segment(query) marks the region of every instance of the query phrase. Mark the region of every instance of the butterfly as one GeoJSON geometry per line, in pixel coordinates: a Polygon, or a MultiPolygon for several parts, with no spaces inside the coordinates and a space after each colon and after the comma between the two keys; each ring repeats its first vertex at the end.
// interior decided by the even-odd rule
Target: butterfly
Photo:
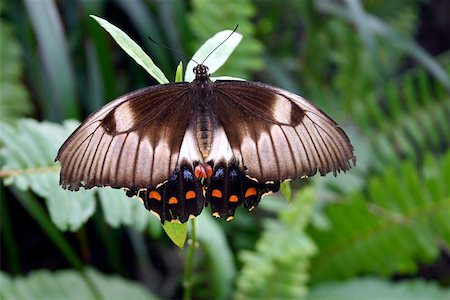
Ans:
{"type": "Polygon", "coordinates": [[[70,190],[107,186],[126,189],[128,196],[141,198],[148,210],[163,221],[184,222],[200,214],[204,206],[210,205],[214,216],[231,220],[237,208],[242,205],[249,210],[255,208],[263,196],[279,190],[281,181],[315,175],[318,171],[322,175],[348,170],[356,161],[352,146],[346,134],[334,121],[318,108],[300,96],[279,88],[263,83],[233,80],[210,81],[207,65],[199,64],[194,67],[195,79],[191,82],[171,83],[148,87],[119,97],[88,117],[72,134],[61,147],[56,158],[61,163],[60,184],[70,190]]]}

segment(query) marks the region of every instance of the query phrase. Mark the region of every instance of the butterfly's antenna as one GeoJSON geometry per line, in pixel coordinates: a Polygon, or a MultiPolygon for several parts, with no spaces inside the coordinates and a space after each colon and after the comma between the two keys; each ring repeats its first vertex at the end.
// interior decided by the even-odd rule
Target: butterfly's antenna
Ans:
{"type": "Polygon", "coordinates": [[[172,51],[178,54],[179,54],[184,57],[190,61],[191,60],[195,62],[196,64],[200,64],[198,62],[187,56],[187,55],[180,51],[169,47],[162,44],[156,41],[149,36],[148,37],[149,40],[157,45],[172,51]]]}
{"type": "Polygon", "coordinates": [[[232,31],[228,37],[212,50],[206,57],[202,62],[202,64],[206,61],[209,56],[229,39],[236,31],[239,25],[240,24],[237,24],[233,31],[232,31]]]}

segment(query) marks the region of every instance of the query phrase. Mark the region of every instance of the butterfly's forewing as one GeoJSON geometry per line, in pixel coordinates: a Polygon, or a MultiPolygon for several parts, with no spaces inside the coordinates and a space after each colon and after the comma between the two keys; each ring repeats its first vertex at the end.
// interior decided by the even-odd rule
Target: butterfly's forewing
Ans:
{"type": "Polygon", "coordinates": [[[176,168],[180,149],[190,116],[186,112],[190,110],[189,84],[185,83],[160,85],[143,89],[123,96],[107,105],[87,118],[62,146],[56,159],[60,161],[62,166],[60,180],[62,186],[71,190],[78,190],[81,185],[87,188],[98,186],[109,186],[117,188],[125,187],[131,189],[150,188],[166,180],[176,168]]]}
{"type": "Polygon", "coordinates": [[[348,170],[351,166],[349,161],[355,161],[353,149],[348,138],[344,132],[335,122],[319,109],[299,96],[281,89],[260,83],[239,81],[215,81],[215,88],[217,107],[216,113],[226,133],[235,157],[240,159],[247,175],[261,182],[300,178],[304,176],[313,176],[318,170],[322,176],[331,171],[336,172],[348,170]]]}

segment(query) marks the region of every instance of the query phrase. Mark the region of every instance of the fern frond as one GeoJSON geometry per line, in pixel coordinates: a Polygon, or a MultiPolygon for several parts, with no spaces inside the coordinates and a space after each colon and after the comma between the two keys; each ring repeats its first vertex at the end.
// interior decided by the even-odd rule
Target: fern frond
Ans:
{"type": "MultiPolygon", "coordinates": [[[[226,29],[232,29],[239,23],[238,32],[242,34],[244,38],[241,43],[236,49],[235,54],[216,72],[215,76],[225,75],[244,78],[248,78],[250,72],[261,69],[263,65],[262,54],[263,47],[261,43],[254,38],[254,26],[249,19],[255,15],[255,9],[253,3],[248,0],[232,1],[222,0],[210,1],[194,0],[192,3],[192,11],[188,17],[188,23],[195,36],[197,37],[197,44],[193,45],[193,49],[197,49],[203,41],[207,39],[217,32],[226,29]]],[[[186,71],[191,73],[191,70],[186,71]]]]}
{"type": "Polygon", "coordinates": [[[118,276],[105,275],[94,269],[87,269],[85,276],[74,270],[67,270],[52,272],[45,270],[34,271],[24,277],[17,277],[13,278],[0,271],[0,298],[5,300],[12,299],[115,299],[146,299],[159,299],[140,285],[118,276]]]}
{"type": "Polygon", "coordinates": [[[418,263],[432,263],[437,257],[441,248],[450,249],[450,189],[448,185],[450,181],[450,150],[439,160],[430,155],[426,157],[422,171],[418,172],[411,161],[405,162],[398,168],[388,168],[381,176],[370,178],[367,193],[359,192],[352,193],[341,201],[328,206],[326,212],[331,224],[339,224],[339,226],[331,226],[327,232],[312,228],[309,232],[321,251],[312,261],[312,281],[316,283],[332,279],[340,279],[367,273],[389,276],[395,273],[412,274],[418,269],[418,263]]]}
{"type": "MultiPolygon", "coordinates": [[[[419,69],[415,72],[405,74],[396,81],[389,83],[383,93],[381,98],[372,93],[365,100],[357,104],[354,111],[355,119],[358,124],[371,139],[375,156],[382,162],[379,166],[397,163],[402,159],[411,159],[418,161],[422,159],[425,152],[440,152],[450,146],[450,128],[448,120],[450,119],[450,95],[440,83],[431,81],[427,73],[423,69],[419,69]]],[[[450,63],[446,63],[446,67],[450,71],[450,63]]]]}
{"type": "Polygon", "coordinates": [[[310,238],[304,233],[304,229],[309,220],[315,197],[311,189],[305,189],[294,196],[289,209],[280,213],[280,221],[268,220],[261,238],[257,243],[254,251],[242,251],[239,256],[243,262],[243,267],[237,280],[236,299],[303,299],[307,292],[306,284],[309,278],[308,271],[310,257],[315,253],[316,249],[310,238]]]}
{"type": "MultiPolygon", "coordinates": [[[[0,172],[1,177],[4,178],[5,185],[13,185],[22,190],[29,190],[46,199],[46,203],[51,219],[60,230],[76,230],[92,216],[96,209],[95,190],[81,190],[75,193],[62,189],[59,185],[59,165],[54,160],[59,147],[68,136],[80,123],[73,121],[67,121],[62,125],[46,122],[40,123],[31,119],[22,119],[17,122],[17,128],[3,123],[0,135],[0,143],[4,146],[0,154],[5,163],[0,172]]],[[[102,189],[99,193],[101,203],[106,221],[112,226],[131,225],[139,230],[143,230],[149,222],[149,215],[142,204],[136,200],[127,198],[122,191],[102,189]]]]}
{"type": "Polygon", "coordinates": [[[0,73],[0,121],[10,123],[21,117],[30,114],[32,111],[32,107],[29,98],[29,94],[22,81],[23,74],[22,55],[20,46],[14,34],[12,27],[1,18],[0,21],[0,40],[2,44],[0,48],[0,60],[1,64],[0,73]]]}

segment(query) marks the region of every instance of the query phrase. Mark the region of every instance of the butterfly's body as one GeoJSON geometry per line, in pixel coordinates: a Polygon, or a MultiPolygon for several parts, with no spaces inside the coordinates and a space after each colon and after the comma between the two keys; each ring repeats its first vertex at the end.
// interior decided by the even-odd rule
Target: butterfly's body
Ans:
{"type": "Polygon", "coordinates": [[[117,188],[127,188],[129,196],[138,196],[143,200],[146,207],[163,221],[170,220],[184,222],[200,213],[205,205],[211,204],[213,215],[232,219],[236,208],[242,204],[250,210],[256,206],[264,194],[277,191],[282,180],[314,175],[318,171],[323,175],[331,171],[335,173],[350,168],[349,161],[354,160],[353,149],[345,133],[327,116],[317,108],[302,98],[286,91],[260,83],[240,81],[210,81],[207,66],[199,65],[194,69],[197,78],[191,83],[176,83],[150,87],[124,96],[110,103],[89,117],[71,136],[61,148],[56,159],[61,161],[61,185],[74,191],[80,187],[109,186],[117,188]]]}

